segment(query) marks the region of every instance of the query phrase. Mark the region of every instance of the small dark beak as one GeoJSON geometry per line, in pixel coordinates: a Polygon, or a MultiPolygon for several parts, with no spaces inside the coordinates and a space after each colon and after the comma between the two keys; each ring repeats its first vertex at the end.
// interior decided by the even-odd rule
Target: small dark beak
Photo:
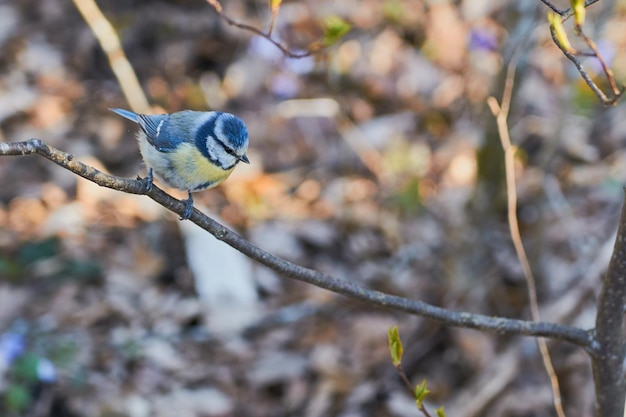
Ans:
{"type": "Polygon", "coordinates": [[[250,162],[247,156],[244,154],[239,157],[239,160],[245,163],[249,164],[250,162]]]}

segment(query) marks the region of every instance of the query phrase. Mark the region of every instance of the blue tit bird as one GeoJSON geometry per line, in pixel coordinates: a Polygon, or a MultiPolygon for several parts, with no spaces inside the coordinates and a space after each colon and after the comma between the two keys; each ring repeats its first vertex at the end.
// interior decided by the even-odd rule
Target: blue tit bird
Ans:
{"type": "Polygon", "coordinates": [[[151,188],[153,175],[169,186],[188,192],[188,199],[183,200],[187,206],[181,219],[189,219],[193,210],[193,199],[191,193],[215,187],[227,179],[239,162],[250,163],[246,153],[248,146],[248,131],[243,121],[235,115],[223,112],[204,112],[187,110],[169,114],[150,115],[138,114],[127,110],[115,108],[112,111],[138,124],[141,130],[137,134],[141,154],[148,169],[148,188],[151,188]]]}

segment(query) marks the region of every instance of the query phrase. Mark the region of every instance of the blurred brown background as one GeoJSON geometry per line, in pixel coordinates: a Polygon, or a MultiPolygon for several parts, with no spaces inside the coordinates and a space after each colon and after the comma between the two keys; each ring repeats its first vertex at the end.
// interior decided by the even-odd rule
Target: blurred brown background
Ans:
{"type": "MultiPolygon", "coordinates": [[[[352,24],[352,31],[339,43],[311,57],[290,60],[265,39],[228,25],[202,0],[101,1],[97,3],[122,39],[123,47],[155,111],[222,110],[240,115],[250,130],[250,166],[240,166],[221,187],[194,195],[197,204],[266,250],[290,260],[372,288],[453,309],[529,319],[526,285],[508,233],[502,152],[493,117],[484,103],[491,94],[500,99],[507,62],[516,54],[518,61],[509,127],[517,152],[518,214],[545,319],[592,328],[595,295],[612,246],[626,173],[624,104],[604,109],[551,40],[541,1],[431,1],[409,0],[285,1],[276,22],[275,37],[295,51],[305,49],[323,36],[323,19],[336,14],[352,24]]],[[[2,157],[0,169],[0,414],[10,416],[306,416],[419,416],[388,358],[386,328],[398,324],[406,347],[405,369],[414,382],[429,381],[428,408],[444,405],[449,416],[552,416],[551,391],[534,340],[443,327],[437,323],[365,305],[279,276],[249,261],[146,198],[100,188],[39,157],[2,157]]],[[[129,108],[100,46],[71,1],[0,1],[0,141],[11,142],[36,137],[116,176],[145,175],[131,124],[107,110],[111,107],[129,108]]],[[[590,416],[593,402],[590,369],[585,354],[568,344],[550,344],[568,416],[590,416]]],[[[587,28],[620,81],[625,74],[626,2],[599,2],[588,9],[587,28]]],[[[267,29],[270,12],[266,1],[225,0],[225,14],[254,26],[267,29]]],[[[587,59],[585,66],[595,76],[598,63],[587,59]]]]}

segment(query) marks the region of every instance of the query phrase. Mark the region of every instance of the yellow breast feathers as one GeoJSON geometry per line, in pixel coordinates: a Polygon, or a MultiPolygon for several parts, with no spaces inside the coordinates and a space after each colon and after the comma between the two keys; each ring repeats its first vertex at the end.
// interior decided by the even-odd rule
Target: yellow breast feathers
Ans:
{"type": "Polygon", "coordinates": [[[174,169],[170,171],[170,178],[166,178],[167,182],[178,188],[185,189],[192,191],[198,191],[214,187],[227,179],[233,170],[234,166],[226,171],[219,166],[214,164],[204,156],[200,152],[193,144],[183,143],[177,148],[176,152],[171,154],[171,163],[174,169]]]}

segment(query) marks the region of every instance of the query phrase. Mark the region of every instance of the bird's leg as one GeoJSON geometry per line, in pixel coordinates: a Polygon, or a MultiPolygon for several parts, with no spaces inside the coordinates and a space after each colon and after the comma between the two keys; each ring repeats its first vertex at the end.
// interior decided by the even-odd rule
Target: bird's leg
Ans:
{"type": "Polygon", "coordinates": [[[140,178],[139,176],[139,179],[143,181],[145,185],[145,193],[149,192],[152,188],[153,182],[153,171],[151,167],[150,169],[149,167],[147,176],[144,178],[140,178]]]}
{"type": "Polygon", "coordinates": [[[185,220],[190,218],[193,211],[193,199],[191,193],[192,192],[188,192],[188,199],[182,200],[181,201],[185,203],[185,210],[183,214],[180,218],[180,220],[185,220]]]}

